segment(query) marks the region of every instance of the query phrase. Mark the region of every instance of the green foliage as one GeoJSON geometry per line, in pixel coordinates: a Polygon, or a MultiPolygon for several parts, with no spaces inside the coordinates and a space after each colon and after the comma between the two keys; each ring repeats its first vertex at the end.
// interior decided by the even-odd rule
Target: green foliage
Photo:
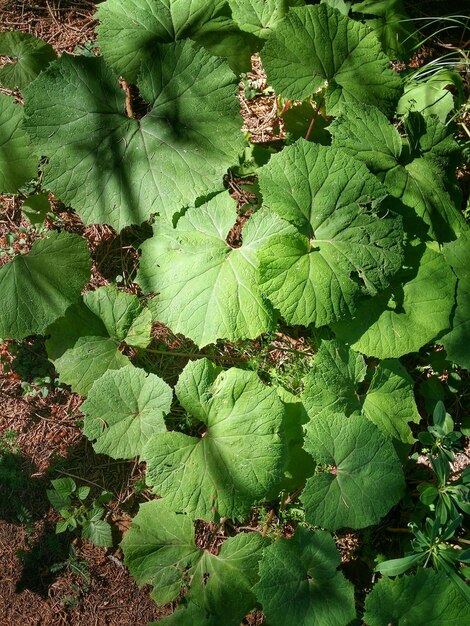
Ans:
{"type": "Polygon", "coordinates": [[[143,370],[128,365],[120,370],[108,370],[94,384],[81,408],[85,416],[84,433],[90,440],[96,440],[93,446],[96,452],[108,455],[113,458],[132,458],[140,454],[145,444],[155,432],[162,432],[166,430],[164,416],[169,413],[173,396],[171,388],[154,374],[146,374],[143,370]]]}
{"type": "Polygon", "coordinates": [[[106,547],[112,546],[112,537],[110,524],[102,518],[107,514],[104,505],[112,499],[112,494],[104,491],[90,502],[86,502],[90,493],[90,486],[78,486],[73,479],[68,477],[50,481],[53,488],[46,491],[49,501],[54,509],[60,513],[62,519],[56,523],[56,533],[59,534],[68,531],[73,531],[80,529],[82,537],[89,540],[96,545],[106,547]]]}
{"type": "Polygon", "coordinates": [[[167,509],[164,502],[160,500],[141,505],[133,526],[124,538],[122,545],[125,555],[125,563],[139,584],[151,584],[154,588],[152,596],[160,605],[174,600],[182,589],[190,587],[185,596],[185,601],[167,623],[189,623],[184,621],[189,617],[197,620],[191,623],[215,623],[223,615],[225,624],[236,626],[247,612],[254,606],[256,601],[251,588],[258,578],[257,565],[262,547],[269,541],[256,533],[242,533],[225,541],[217,556],[195,546],[193,525],[188,517],[174,513],[167,509]]]}
{"type": "MultiPolygon", "coordinates": [[[[431,412],[437,400],[451,396],[457,425],[463,421],[469,341],[468,225],[460,211],[461,197],[455,171],[461,155],[448,115],[459,102],[447,89],[451,75],[423,73],[403,79],[391,69],[384,48],[393,58],[409,55],[416,38],[398,0],[353,3],[336,0],[305,4],[299,0],[106,0],[98,6],[100,57],[85,49],[53,61],[49,47],[26,35],[1,34],[0,50],[18,62],[6,65],[3,75],[21,88],[25,106],[0,95],[0,193],[18,193],[31,227],[5,234],[0,269],[0,337],[22,343],[2,350],[2,367],[28,346],[42,358],[40,372],[28,352],[23,392],[45,395],[56,375],[37,349],[43,340],[61,381],[83,396],[84,431],[98,453],[146,462],[145,482],[159,498],[142,505],[122,543],[126,563],[139,584],[150,584],[157,603],[177,602],[177,609],[161,623],[173,625],[239,626],[248,612],[262,608],[270,624],[346,625],[357,617],[372,625],[401,622],[455,624],[459,612],[465,617],[469,550],[457,549],[467,538],[470,472],[454,477],[449,466],[461,444],[461,432],[439,403],[426,430],[416,406],[431,412]],[[116,230],[145,222],[151,237],[141,243],[137,281],[92,289],[87,243],[77,235],[48,230],[51,219],[50,193],[77,212],[85,224],[108,224],[116,230]],[[248,71],[250,53],[259,51],[288,136],[268,146],[245,144],[236,96],[239,73],[248,71]],[[380,525],[361,534],[375,544],[364,548],[368,568],[376,557],[382,576],[373,586],[363,615],[355,610],[353,585],[343,576],[333,538],[324,530],[312,530],[311,524],[334,531],[380,525]],[[410,543],[400,527],[400,542],[375,539],[393,531],[385,515],[400,523],[412,519],[410,543]],[[247,177],[257,198],[244,206],[235,176],[247,177]],[[430,472],[413,463],[420,451],[428,455],[430,472]],[[415,577],[402,574],[418,567],[415,577]]],[[[111,531],[105,519],[108,493],[91,500],[89,489],[62,478],[47,495],[61,515],[58,532],[77,530],[99,545],[111,546],[111,531]]],[[[21,460],[5,438],[0,466],[11,493],[21,460]]],[[[68,221],[55,218],[54,228],[69,229],[68,221]]]]}
{"type": "Polygon", "coordinates": [[[260,566],[260,579],[254,589],[269,622],[273,626],[288,626],[292,624],[310,624],[314,626],[344,626],[356,617],[354,606],[353,586],[337,569],[341,561],[331,534],[320,530],[313,533],[299,526],[291,539],[281,538],[264,550],[260,566]]]}
{"type": "Polygon", "coordinates": [[[8,58],[12,61],[4,65],[0,70],[0,85],[9,89],[13,90],[17,88],[23,89],[51,62],[57,58],[51,45],[29,34],[17,32],[2,32],[0,35],[0,55],[8,58]]]}
{"type": "Polygon", "coordinates": [[[392,623],[408,623],[414,626],[457,626],[464,623],[470,619],[470,606],[454,587],[444,573],[420,568],[415,575],[402,576],[393,580],[385,578],[378,581],[366,600],[365,622],[370,626],[387,626],[392,623]]]}
{"type": "Polygon", "coordinates": [[[331,530],[345,527],[362,528],[378,522],[381,517],[402,498],[405,486],[402,468],[391,441],[382,435],[378,428],[364,416],[355,413],[347,419],[344,415],[332,414],[325,420],[320,417],[313,417],[306,427],[305,449],[318,464],[316,473],[308,480],[301,498],[304,503],[307,521],[331,530]]]}
{"type": "Polygon", "coordinates": [[[287,98],[303,100],[320,90],[324,94],[328,115],[337,115],[342,107],[358,102],[367,102],[376,106],[388,113],[392,112],[400,94],[402,81],[389,67],[389,63],[375,35],[365,26],[343,15],[325,4],[290,9],[284,20],[274,29],[262,51],[261,58],[267,73],[268,80],[277,93],[287,98]]]}
{"type": "Polygon", "coordinates": [[[167,507],[175,511],[184,511],[194,518],[217,520],[221,517],[243,518],[255,503],[263,499],[282,479],[286,456],[285,443],[279,435],[284,417],[284,408],[275,390],[262,385],[255,373],[232,368],[222,373],[208,359],[188,363],[179,379],[175,391],[180,404],[201,424],[198,438],[179,432],[156,433],[145,446],[142,456],[147,464],[147,480],[162,497],[167,507]]]}
{"type": "Polygon", "coordinates": [[[38,159],[32,152],[29,137],[22,126],[24,115],[23,107],[15,102],[13,98],[0,93],[0,193],[15,193],[23,184],[37,175],[38,159]]]}
{"type": "Polygon", "coordinates": [[[306,325],[314,323],[319,326],[352,316],[366,295],[373,295],[388,286],[391,277],[400,267],[402,260],[402,240],[401,219],[380,206],[387,192],[364,167],[341,151],[300,140],[273,157],[260,173],[260,185],[264,201],[269,208],[296,226],[299,232],[274,235],[259,251],[262,290],[288,323],[306,325]]]}
{"type": "Polygon", "coordinates": [[[232,341],[243,338],[254,338],[274,328],[275,318],[274,311],[261,295],[258,283],[258,261],[256,253],[272,235],[294,231],[276,215],[263,210],[251,216],[238,237],[243,240],[240,246],[234,241],[231,246],[226,240],[237,219],[234,201],[226,193],[222,193],[198,208],[191,208],[179,219],[175,228],[161,220],[157,219],[154,225],[155,237],[144,243],[138,279],[145,293],[159,292],[159,297],[151,302],[149,306],[155,319],[163,322],[176,333],[181,333],[190,338],[200,347],[222,338],[232,341]]]}
{"type": "Polygon", "coordinates": [[[80,297],[80,293],[90,276],[90,257],[85,241],[77,235],[66,233],[50,232],[47,238],[36,241],[28,254],[16,256],[13,260],[0,268],[0,291],[2,295],[0,302],[0,336],[18,339],[34,334],[44,334],[48,325],[64,314],[67,308],[80,297]]]}
{"type": "Polygon", "coordinates": [[[151,317],[149,310],[142,307],[137,297],[120,291],[114,285],[100,288],[84,295],[83,300],[73,305],[66,311],[65,316],[59,319],[48,328],[47,332],[50,336],[46,343],[49,358],[54,362],[61,382],[71,385],[74,391],[86,396],[96,380],[107,371],[122,368],[129,364],[128,358],[119,350],[123,342],[130,346],[143,347],[150,343],[151,317]]]}

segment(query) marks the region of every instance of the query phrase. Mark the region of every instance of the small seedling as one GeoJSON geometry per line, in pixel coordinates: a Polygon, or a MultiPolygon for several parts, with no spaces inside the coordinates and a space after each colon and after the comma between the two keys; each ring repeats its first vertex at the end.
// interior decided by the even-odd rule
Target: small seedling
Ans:
{"type": "Polygon", "coordinates": [[[112,546],[112,534],[110,524],[104,519],[106,512],[104,505],[110,501],[113,497],[110,492],[104,491],[90,502],[86,502],[90,493],[90,486],[77,486],[73,478],[62,478],[51,481],[53,489],[47,490],[47,496],[53,508],[59,512],[62,518],[56,525],[56,533],[59,534],[68,531],[74,531],[80,527],[82,538],[91,540],[96,546],[108,547],[112,546]]]}

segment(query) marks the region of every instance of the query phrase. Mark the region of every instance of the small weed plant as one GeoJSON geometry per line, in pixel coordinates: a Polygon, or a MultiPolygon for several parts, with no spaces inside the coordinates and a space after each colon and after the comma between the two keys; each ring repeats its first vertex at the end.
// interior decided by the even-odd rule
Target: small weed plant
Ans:
{"type": "MultiPolygon", "coordinates": [[[[0,337],[18,340],[42,336],[60,382],[83,396],[83,432],[100,455],[146,462],[146,484],[156,496],[141,506],[121,544],[127,566],[140,585],[149,584],[156,604],[179,603],[162,624],[238,625],[251,610],[262,610],[269,626],[345,626],[359,619],[370,626],[405,623],[442,626],[469,622],[468,555],[469,472],[455,476],[450,465],[464,440],[439,399],[461,383],[470,364],[470,233],[455,172],[461,156],[452,121],[462,100],[460,76],[445,67],[404,77],[392,69],[390,60],[407,59],[420,41],[399,1],[214,0],[107,0],[98,5],[98,45],[57,58],[50,45],[23,33],[0,33],[0,54],[13,60],[0,69],[0,83],[22,98],[0,94],[0,192],[16,193],[29,182],[25,216],[32,215],[40,235],[26,251],[19,238],[7,236],[6,261],[0,269],[0,337]],[[49,193],[74,209],[85,225],[107,224],[117,231],[151,221],[153,233],[141,245],[137,278],[141,297],[126,291],[120,274],[111,285],[90,289],[91,256],[85,239],[53,221],[40,225],[49,212],[49,193]],[[258,51],[271,89],[278,96],[287,140],[251,148],[241,130],[237,86],[258,51]],[[365,601],[355,601],[355,585],[343,574],[335,538],[344,528],[372,537],[371,528],[386,528],[385,517],[411,537],[398,557],[375,545],[376,561],[365,601]],[[434,376],[415,397],[414,374],[421,355],[438,350],[452,376],[447,386],[434,376]],[[223,184],[236,172],[251,177],[258,199],[244,212],[223,184]],[[153,323],[193,342],[189,352],[173,351],[152,339],[153,323]],[[409,464],[422,447],[429,465],[417,488],[409,464]],[[401,518],[402,501],[415,508],[411,529],[401,518]],[[173,381],[166,380],[161,362],[175,363],[173,381]],[[198,528],[216,528],[203,546],[198,528]]],[[[62,516],[56,531],[76,530],[99,545],[111,546],[110,525],[104,520],[106,493],[89,502],[89,490],[68,478],[53,481],[47,497],[62,516]]],[[[48,390],[52,376],[24,392],[48,390]]],[[[248,98],[260,95],[244,80],[248,98]]]]}

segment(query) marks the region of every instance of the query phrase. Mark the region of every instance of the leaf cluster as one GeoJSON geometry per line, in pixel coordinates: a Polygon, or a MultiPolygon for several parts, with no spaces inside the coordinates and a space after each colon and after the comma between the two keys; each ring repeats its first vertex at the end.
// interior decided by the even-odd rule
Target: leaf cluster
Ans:
{"type": "MultiPolygon", "coordinates": [[[[238,624],[251,609],[261,606],[271,625],[305,624],[343,626],[356,618],[353,584],[339,571],[340,557],[331,533],[343,528],[362,529],[380,523],[407,492],[404,464],[422,420],[414,396],[414,382],[400,359],[436,342],[445,347],[448,360],[469,369],[469,228],[460,210],[460,192],[454,172],[460,154],[446,110],[414,106],[401,76],[390,68],[390,58],[408,56],[416,36],[404,21],[403,3],[396,1],[351,3],[331,0],[312,5],[299,0],[130,0],[105,0],[97,10],[99,55],[64,55],[57,60],[46,45],[27,35],[0,37],[0,52],[17,60],[0,81],[21,91],[25,106],[0,95],[0,192],[14,192],[35,178],[32,209],[39,224],[48,210],[44,194],[51,193],[74,209],[85,224],[108,224],[116,230],[151,220],[153,235],[142,244],[137,279],[143,298],[112,285],[89,289],[91,258],[83,237],[47,229],[26,254],[19,254],[0,268],[0,336],[20,340],[35,334],[45,336],[48,355],[61,381],[83,396],[84,431],[98,453],[146,462],[146,483],[159,498],[142,505],[122,543],[127,565],[139,583],[153,586],[152,597],[161,604],[180,599],[179,607],[163,624],[238,624]],[[290,389],[262,382],[256,371],[240,367],[225,368],[195,352],[172,389],[157,373],[137,366],[139,356],[152,355],[152,324],[157,322],[193,341],[199,349],[218,342],[261,341],[283,325],[301,331],[315,355],[308,373],[290,389]],[[269,83],[290,111],[290,135],[285,144],[257,154],[245,144],[236,97],[238,75],[248,69],[250,54],[259,52],[269,83]],[[261,202],[243,211],[223,186],[227,170],[245,167],[256,176],[261,202]],[[273,505],[263,532],[246,532],[239,528],[264,501],[273,505]],[[211,542],[203,547],[195,531],[202,523],[212,529],[211,542]],[[301,524],[288,520],[289,501],[301,510],[301,524]],[[292,527],[271,523],[276,513],[292,527]]],[[[468,514],[468,474],[450,483],[449,464],[460,437],[439,404],[431,426],[417,438],[427,449],[436,480],[419,485],[420,500],[434,515],[413,528],[412,554],[377,567],[384,575],[367,598],[364,619],[369,624],[387,624],[404,618],[422,624],[429,602],[421,582],[439,590],[436,613],[469,615],[466,587],[458,569],[468,556],[448,544],[468,514]],[[415,576],[400,576],[414,566],[415,576]]],[[[107,493],[87,504],[89,489],[60,478],[47,495],[62,517],[57,532],[77,529],[100,546],[111,544],[110,526],[104,519],[107,493]]]]}

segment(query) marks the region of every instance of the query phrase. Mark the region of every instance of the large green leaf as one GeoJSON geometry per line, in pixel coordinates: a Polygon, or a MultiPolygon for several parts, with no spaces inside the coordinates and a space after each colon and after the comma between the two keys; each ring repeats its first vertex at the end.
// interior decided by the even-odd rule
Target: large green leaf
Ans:
{"type": "Polygon", "coordinates": [[[401,218],[380,206],[387,191],[366,168],[342,151],[300,140],[273,157],[261,171],[259,177],[264,201],[269,208],[299,228],[299,233],[272,236],[259,250],[261,288],[288,323],[308,325],[313,322],[318,326],[352,316],[366,295],[373,295],[386,287],[401,265],[402,259],[402,235],[401,218]]]}
{"type": "Polygon", "coordinates": [[[329,129],[333,135],[333,145],[344,149],[353,157],[364,162],[371,171],[377,175],[391,194],[402,201],[405,206],[401,211],[414,234],[428,235],[441,241],[452,239],[466,225],[455,201],[451,172],[458,146],[447,127],[433,117],[425,120],[418,114],[412,114],[404,121],[408,137],[403,141],[398,131],[377,108],[362,104],[350,107],[331,124],[329,129]],[[410,217],[410,207],[420,220],[417,224],[410,217]]]}
{"type": "Polygon", "coordinates": [[[355,349],[367,355],[382,358],[400,357],[405,354],[417,351],[444,331],[450,328],[455,299],[455,289],[456,279],[442,254],[426,246],[416,244],[408,247],[404,268],[397,276],[396,282],[387,290],[359,308],[355,318],[345,323],[334,324],[333,328],[336,335],[355,349]]]}
{"type": "Polygon", "coordinates": [[[324,91],[327,114],[336,116],[342,108],[356,102],[368,102],[388,113],[392,112],[401,92],[402,79],[389,68],[389,61],[382,51],[376,36],[364,25],[347,17],[325,4],[291,9],[283,21],[278,24],[268,39],[261,53],[262,60],[269,82],[278,94],[290,99],[303,100],[317,92],[324,91]]]}
{"type": "Polygon", "coordinates": [[[262,548],[269,541],[257,533],[241,533],[225,541],[217,556],[195,546],[193,522],[187,516],[176,514],[168,510],[163,501],[159,500],[143,504],[133,522],[122,543],[126,565],[139,584],[149,584],[154,587],[152,598],[161,605],[174,600],[185,586],[189,588],[179,609],[163,623],[172,624],[220,624],[222,620],[228,626],[238,626],[245,615],[257,603],[251,588],[258,578],[258,564],[262,548]]]}
{"type": "Polygon", "coordinates": [[[352,8],[353,12],[360,12],[368,16],[371,15],[376,17],[366,19],[365,23],[373,30],[381,43],[384,51],[388,56],[395,59],[408,60],[418,43],[416,32],[413,22],[406,13],[402,0],[365,0],[358,4],[354,4],[352,8]]]}
{"type": "Polygon", "coordinates": [[[83,395],[87,395],[94,382],[108,370],[119,369],[129,364],[129,359],[119,350],[121,342],[125,341],[129,346],[144,347],[150,343],[151,315],[148,309],[142,308],[137,297],[119,290],[113,286],[107,286],[85,294],[83,301],[69,308],[64,316],[51,325],[47,331],[50,336],[46,343],[49,358],[53,360],[61,381],[72,386],[73,390],[83,395]]]}
{"type": "Polygon", "coordinates": [[[171,616],[163,620],[163,624],[176,625],[199,624],[203,626],[218,626],[222,623],[228,626],[239,626],[242,619],[257,603],[252,587],[258,580],[258,565],[263,547],[270,541],[257,533],[240,533],[223,543],[218,555],[214,555],[205,550],[193,570],[190,590],[179,609],[171,616]]]}
{"type": "Polygon", "coordinates": [[[197,417],[204,430],[199,438],[178,432],[156,433],[144,448],[143,458],[147,463],[147,481],[163,499],[170,510],[189,513],[193,518],[216,519],[222,517],[241,518],[249,512],[252,505],[259,501],[282,480],[285,461],[285,444],[278,435],[284,418],[284,408],[274,389],[264,386],[255,373],[233,368],[219,374],[212,363],[205,359],[196,362],[190,362],[183,371],[176,387],[176,394],[183,408],[197,417]]]}
{"type": "Polygon", "coordinates": [[[274,214],[262,209],[249,218],[241,233],[242,243],[240,247],[232,247],[226,240],[237,219],[235,203],[226,192],[217,196],[201,207],[189,209],[179,220],[175,228],[161,220],[156,221],[154,227],[155,236],[143,244],[138,281],[145,293],[159,293],[149,304],[155,318],[168,326],[175,333],[181,333],[190,338],[200,347],[222,338],[232,341],[244,338],[253,338],[274,328],[275,316],[271,306],[261,295],[258,285],[258,261],[256,252],[272,234],[293,231],[292,227],[274,214]]]}
{"type": "Polygon", "coordinates": [[[154,55],[159,45],[187,38],[198,41],[212,53],[218,56],[228,57],[232,68],[236,72],[249,69],[249,59],[256,42],[254,37],[240,31],[235,21],[231,19],[226,0],[139,0],[109,0],[98,7],[97,15],[101,23],[98,27],[98,40],[103,56],[116,72],[132,82],[136,82],[141,63],[154,55]]]}
{"type": "Polygon", "coordinates": [[[418,568],[416,575],[406,575],[397,577],[393,580],[384,577],[376,583],[366,599],[364,621],[369,626],[388,626],[392,624],[409,624],[413,626],[460,626],[470,621],[470,606],[453,583],[444,572],[418,568]]]}
{"type": "Polygon", "coordinates": [[[153,586],[152,598],[159,604],[164,604],[173,600],[177,597],[185,579],[185,570],[200,558],[200,550],[196,547],[194,539],[194,528],[191,519],[184,515],[176,514],[168,510],[162,500],[154,500],[140,505],[139,512],[134,518],[131,527],[125,535],[121,545],[124,553],[126,566],[139,585],[149,584],[153,586]]]}
{"type": "Polygon", "coordinates": [[[45,238],[35,242],[28,254],[17,256],[11,261],[0,268],[0,337],[18,339],[34,334],[44,334],[48,326],[63,314],[71,304],[79,299],[81,291],[89,279],[91,266],[90,257],[85,240],[77,235],[53,231],[45,238]]]}
{"type": "Polygon", "coordinates": [[[382,361],[375,369],[371,380],[366,388],[360,385],[365,381],[367,369],[365,362],[361,355],[347,348],[339,342],[331,340],[322,342],[317,354],[312,368],[304,380],[303,403],[310,417],[322,416],[326,420],[331,414],[340,413],[349,415],[358,410],[378,426],[382,433],[407,443],[415,442],[407,422],[419,422],[420,418],[413,395],[413,381],[401,364],[395,360],[382,361]]]}
{"type": "Polygon", "coordinates": [[[444,246],[444,256],[458,278],[456,297],[456,305],[452,320],[452,329],[437,341],[444,345],[449,359],[470,370],[470,270],[469,266],[470,250],[470,231],[466,230],[457,241],[449,243],[444,246]]]}
{"type": "Polygon", "coordinates": [[[229,0],[229,4],[232,10],[232,16],[239,25],[242,30],[252,33],[262,39],[266,39],[275,25],[284,18],[290,7],[304,5],[304,0],[229,0]]]}
{"type": "Polygon", "coordinates": [[[107,371],[93,385],[86,400],[80,407],[85,416],[83,432],[91,440],[95,440],[93,446],[96,452],[104,454],[116,459],[127,459],[140,455],[145,444],[155,432],[166,432],[165,417],[170,411],[173,396],[171,388],[155,374],[147,374],[141,369],[129,365],[120,369],[107,371]]]}
{"type": "Polygon", "coordinates": [[[0,93],[0,193],[16,193],[24,183],[36,177],[38,173],[38,159],[34,154],[29,137],[22,127],[24,115],[24,110],[23,106],[16,104],[14,98],[0,93]]]}
{"type": "Polygon", "coordinates": [[[142,97],[150,104],[152,110],[139,120],[127,117],[125,113],[125,95],[116,78],[101,58],[72,57],[64,55],[36,80],[25,92],[27,116],[26,125],[39,151],[50,159],[45,169],[44,185],[65,202],[73,206],[86,223],[107,223],[118,229],[130,224],[140,224],[156,211],[170,218],[176,211],[193,203],[195,198],[220,188],[226,168],[235,161],[242,144],[238,105],[235,96],[235,77],[222,60],[211,57],[204,49],[197,49],[189,40],[162,46],[143,68],[138,83],[142,97]]]}
{"type": "Polygon", "coordinates": [[[12,90],[17,88],[22,89],[28,85],[39,73],[45,69],[51,61],[55,60],[56,56],[52,46],[44,41],[26,33],[16,32],[2,32],[0,35],[0,56],[9,57],[13,62],[7,64],[0,68],[0,85],[12,90]]]}
{"type": "Polygon", "coordinates": [[[356,616],[354,605],[354,587],[337,569],[340,563],[340,557],[333,539],[329,533],[322,531],[311,532],[299,526],[292,538],[282,537],[263,551],[263,557],[260,564],[260,579],[253,589],[261,604],[270,626],[288,626],[305,624],[311,626],[343,626],[351,622],[356,616]]]}
{"type": "Polygon", "coordinates": [[[301,498],[305,507],[306,518],[309,522],[331,530],[345,527],[354,528],[361,528],[377,523],[403,495],[405,485],[402,468],[390,439],[384,436],[374,424],[363,415],[354,414],[349,417],[338,414],[329,416],[327,420],[321,416],[312,418],[306,427],[305,448],[319,465],[317,473],[308,480],[301,498]]]}

